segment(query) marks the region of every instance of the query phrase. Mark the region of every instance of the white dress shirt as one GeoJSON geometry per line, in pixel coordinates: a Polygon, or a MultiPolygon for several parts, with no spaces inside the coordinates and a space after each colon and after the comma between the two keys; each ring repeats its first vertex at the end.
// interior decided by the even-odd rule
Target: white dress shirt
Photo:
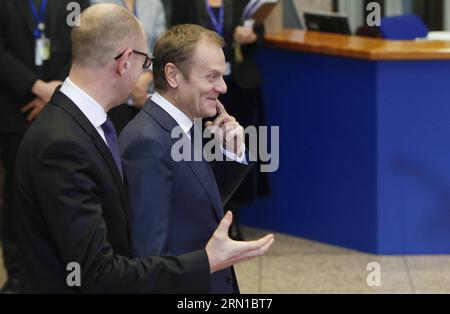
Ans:
{"type": "MultiPolygon", "coordinates": [[[[174,119],[188,137],[189,139],[191,138],[190,134],[190,130],[194,122],[184,113],[181,110],[171,103],[157,92],[155,92],[151,98],[151,100],[161,107],[165,111],[174,119]]],[[[240,163],[247,164],[245,156],[245,145],[243,142],[241,151],[243,152],[240,157],[233,153],[226,150],[221,146],[220,148],[222,152],[229,159],[240,163]]]]}
{"type": "Polygon", "coordinates": [[[103,107],[76,85],[67,77],[60,90],[64,94],[78,107],[87,118],[97,131],[101,137],[105,142],[107,144],[106,138],[103,130],[101,126],[107,119],[107,115],[103,107]]]}

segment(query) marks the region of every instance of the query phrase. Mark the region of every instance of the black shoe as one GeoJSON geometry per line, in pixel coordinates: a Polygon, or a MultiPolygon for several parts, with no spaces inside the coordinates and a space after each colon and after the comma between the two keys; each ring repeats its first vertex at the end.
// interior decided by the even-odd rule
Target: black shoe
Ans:
{"type": "Polygon", "coordinates": [[[17,278],[10,278],[12,279],[8,279],[7,281],[0,291],[0,294],[18,294],[19,292],[19,279],[17,278]]]}

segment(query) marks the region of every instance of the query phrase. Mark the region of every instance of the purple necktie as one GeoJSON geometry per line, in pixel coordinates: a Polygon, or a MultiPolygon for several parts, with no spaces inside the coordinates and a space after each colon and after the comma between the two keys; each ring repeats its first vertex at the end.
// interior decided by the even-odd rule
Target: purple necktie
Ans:
{"type": "Polygon", "coordinates": [[[108,147],[111,152],[114,159],[117,167],[121,175],[121,176],[123,180],[123,172],[121,159],[117,143],[117,137],[116,132],[114,126],[112,122],[108,117],[107,119],[101,126],[105,134],[106,141],[108,147]]]}

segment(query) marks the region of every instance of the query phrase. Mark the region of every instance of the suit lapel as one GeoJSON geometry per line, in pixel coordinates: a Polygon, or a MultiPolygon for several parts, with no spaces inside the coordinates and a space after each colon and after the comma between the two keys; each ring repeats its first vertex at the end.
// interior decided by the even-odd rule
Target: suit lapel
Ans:
{"type": "Polygon", "coordinates": [[[206,192],[213,206],[216,215],[219,220],[221,220],[223,216],[223,210],[221,204],[220,194],[218,190],[217,185],[210,166],[206,161],[189,161],[188,164],[190,168],[206,192]]]}
{"type": "MultiPolygon", "coordinates": [[[[187,161],[187,163],[194,174],[206,192],[212,204],[219,221],[223,216],[223,212],[220,195],[214,175],[210,166],[206,161],[202,160],[203,161],[187,161]]],[[[146,104],[143,108],[143,111],[152,116],[160,125],[164,129],[169,133],[169,137],[174,127],[178,126],[177,122],[163,109],[158,105],[151,101],[146,104]]]]}
{"type": "Polygon", "coordinates": [[[87,118],[82,112],[69,98],[59,91],[57,91],[52,97],[51,102],[63,109],[78,123],[91,138],[103,159],[104,159],[120,191],[120,195],[124,211],[126,215],[128,226],[130,226],[127,197],[124,184],[119,171],[113,158],[112,154],[106,144],[98,133],[97,131],[87,118]]]}
{"type": "Polygon", "coordinates": [[[103,140],[97,132],[97,134],[93,133],[92,136],[93,141],[99,151],[107,164],[113,176],[116,183],[120,188],[124,187],[124,185],[120,174],[111,152],[103,140]]]}
{"type": "Polygon", "coordinates": [[[119,188],[120,192],[120,196],[122,203],[122,207],[124,211],[125,216],[127,220],[128,232],[129,239],[131,242],[131,209],[129,206],[127,194],[124,181],[126,182],[125,176],[125,172],[123,180],[114,160],[111,152],[103,140],[94,128],[95,133],[92,134],[92,138],[96,147],[106,162],[108,166],[116,184],[119,188]]]}

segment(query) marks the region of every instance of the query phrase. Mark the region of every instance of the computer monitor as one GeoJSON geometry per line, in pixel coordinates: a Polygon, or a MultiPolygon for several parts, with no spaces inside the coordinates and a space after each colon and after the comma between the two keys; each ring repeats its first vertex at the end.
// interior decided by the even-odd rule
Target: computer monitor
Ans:
{"type": "Polygon", "coordinates": [[[307,30],[314,31],[334,33],[345,34],[351,34],[348,18],[345,14],[334,13],[317,11],[304,11],[304,17],[305,25],[307,30]]]}

